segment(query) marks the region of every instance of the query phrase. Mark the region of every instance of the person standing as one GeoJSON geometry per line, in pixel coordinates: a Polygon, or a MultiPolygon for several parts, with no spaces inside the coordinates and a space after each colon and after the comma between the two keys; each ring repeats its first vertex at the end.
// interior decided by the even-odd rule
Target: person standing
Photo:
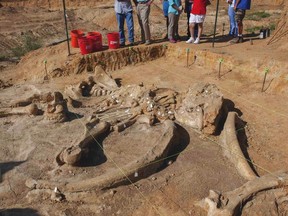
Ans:
{"type": "Polygon", "coordinates": [[[230,41],[232,42],[230,43],[242,43],[244,39],[243,38],[243,20],[245,16],[246,12],[246,10],[249,10],[251,6],[251,0],[236,0],[235,3],[234,7],[235,15],[235,19],[237,23],[238,27],[238,36],[230,41]]]}
{"type": "Polygon", "coordinates": [[[163,14],[166,20],[166,26],[167,32],[165,37],[164,38],[164,39],[168,39],[168,29],[169,23],[168,14],[169,4],[168,0],[162,0],[162,4],[163,14]]]}
{"type": "Polygon", "coordinates": [[[128,32],[128,39],[130,43],[130,45],[133,45],[134,43],[134,29],[133,14],[133,10],[131,2],[131,0],[115,0],[115,4],[114,6],[116,14],[116,17],[118,25],[120,42],[120,46],[125,46],[125,39],[124,24],[125,19],[126,21],[128,32]]]}
{"type": "Polygon", "coordinates": [[[228,6],[228,13],[230,25],[229,35],[235,37],[239,36],[238,35],[238,28],[235,18],[235,12],[234,10],[235,0],[227,0],[228,6]]]}
{"type": "Polygon", "coordinates": [[[141,30],[141,41],[147,45],[151,44],[151,36],[150,32],[149,21],[150,7],[153,2],[153,0],[133,0],[137,8],[137,15],[139,23],[141,30]]]}
{"type": "Polygon", "coordinates": [[[182,9],[181,0],[169,0],[168,18],[169,18],[168,36],[169,41],[172,43],[176,43],[180,38],[178,32],[178,24],[180,15],[182,11],[182,9]]]}
{"type": "MultiPolygon", "coordinates": [[[[189,39],[191,37],[190,32],[189,23],[190,15],[193,4],[193,0],[185,0],[185,7],[184,11],[187,15],[187,39],[189,39]]],[[[198,26],[199,25],[195,24],[194,34],[194,38],[196,38],[198,33],[198,26]]]]}
{"type": "Polygon", "coordinates": [[[200,42],[200,38],[203,31],[203,24],[205,19],[206,13],[207,0],[194,0],[193,5],[191,12],[189,21],[190,33],[191,37],[186,42],[186,43],[190,43],[199,44],[200,42]],[[195,26],[197,23],[198,25],[198,34],[196,39],[194,38],[195,26]]]}

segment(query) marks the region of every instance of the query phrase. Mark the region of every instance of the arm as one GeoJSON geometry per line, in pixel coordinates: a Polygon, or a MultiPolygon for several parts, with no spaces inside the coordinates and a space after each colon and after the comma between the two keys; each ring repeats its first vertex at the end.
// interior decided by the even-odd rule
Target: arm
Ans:
{"type": "Polygon", "coordinates": [[[179,14],[182,12],[179,7],[176,6],[176,4],[173,4],[172,7],[179,12],[179,14]]]}
{"type": "Polygon", "coordinates": [[[241,0],[236,0],[234,7],[234,10],[236,10],[238,5],[239,4],[241,0]]]}
{"type": "Polygon", "coordinates": [[[137,5],[137,0],[133,0],[133,1],[135,5],[136,7],[137,5]]]}

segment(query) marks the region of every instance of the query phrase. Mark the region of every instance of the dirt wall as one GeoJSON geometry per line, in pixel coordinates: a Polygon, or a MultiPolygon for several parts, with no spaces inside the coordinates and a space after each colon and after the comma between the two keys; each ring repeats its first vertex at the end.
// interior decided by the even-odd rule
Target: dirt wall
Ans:
{"type": "MultiPolygon", "coordinates": [[[[8,0],[0,0],[0,2],[3,6],[18,7],[24,7],[43,8],[54,9],[58,9],[63,7],[63,5],[62,1],[56,0],[8,0]]],[[[78,0],[65,0],[66,7],[69,8],[89,7],[93,6],[97,6],[97,4],[105,2],[114,2],[110,0],[107,1],[103,0],[95,0],[97,1],[89,0],[84,1],[78,0]]]]}

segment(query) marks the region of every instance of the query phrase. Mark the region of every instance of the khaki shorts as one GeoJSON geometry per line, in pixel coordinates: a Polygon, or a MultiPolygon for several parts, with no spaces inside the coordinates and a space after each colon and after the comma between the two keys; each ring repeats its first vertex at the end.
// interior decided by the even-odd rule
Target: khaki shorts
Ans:
{"type": "Polygon", "coordinates": [[[235,11],[235,19],[237,23],[240,22],[242,22],[245,16],[246,12],[246,10],[238,9],[235,11]]]}

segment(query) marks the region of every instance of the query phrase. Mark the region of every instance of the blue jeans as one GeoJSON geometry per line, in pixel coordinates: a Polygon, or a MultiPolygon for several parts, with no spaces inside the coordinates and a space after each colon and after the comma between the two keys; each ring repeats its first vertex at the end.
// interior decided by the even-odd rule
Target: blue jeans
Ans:
{"type": "Polygon", "coordinates": [[[125,14],[122,14],[116,13],[116,17],[118,25],[120,41],[120,44],[124,45],[125,43],[125,39],[124,24],[125,18],[126,20],[126,21],[128,32],[128,39],[130,43],[134,43],[134,25],[132,11],[125,14]]]}
{"type": "Polygon", "coordinates": [[[230,24],[230,26],[229,35],[236,36],[238,35],[238,28],[237,23],[235,19],[235,12],[233,7],[229,6],[228,7],[228,13],[230,24]]]}

